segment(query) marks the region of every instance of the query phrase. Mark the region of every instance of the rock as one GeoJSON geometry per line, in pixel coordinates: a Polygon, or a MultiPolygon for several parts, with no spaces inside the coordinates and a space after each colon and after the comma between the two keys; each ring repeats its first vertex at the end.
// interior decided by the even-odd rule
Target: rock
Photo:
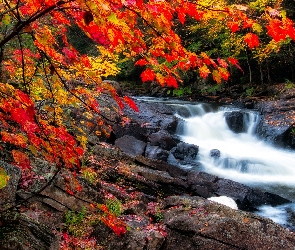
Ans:
{"type": "Polygon", "coordinates": [[[103,80],[102,82],[107,85],[111,85],[116,91],[118,94],[119,95],[123,94],[122,93],[122,91],[121,84],[119,82],[112,80],[103,80]]]}
{"type": "Polygon", "coordinates": [[[142,155],[143,155],[144,152],[146,147],[146,143],[135,138],[135,137],[127,135],[124,135],[124,136],[120,138],[115,141],[115,145],[122,150],[122,151],[131,156],[142,155]]]}
{"type": "Polygon", "coordinates": [[[0,208],[0,212],[6,209],[15,205],[16,193],[19,181],[21,177],[21,170],[17,167],[9,164],[0,160],[0,168],[1,166],[9,177],[8,183],[7,184],[4,188],[0,189],[0,201],[1,205],[0,208]]]}
{"type": "Polygon", "coordinates": [[[293,233],[285,229],[268,219],[263,218],[250,213],[234,210],[223,205],[207,201],[198,197],[176,196],[164,199],[163,222],[166,226],[167,230],[166,240],[161,249],[185,249],[189,250],[196,249],[264,249],[293,249],[295,242],[295,237],[293,233]]]}
{"type": "Polygon", "coordinates": [[[132,121],[127,124],[123,126],[119,123],[114,124],[112,127],[113,131],[112,133],[114,134],[116,140],[117,139],[122,137],[125,135],[133,136],[135,138],[142,141],[147,141],[148,134],[150,133],[146,127],[142,126],[142,124],[141,124],[136,121],[132,121]]]}
{"type": "Polygon", "coordinates": [[[154,159],[165,161],[167,161],[169,154],[170,153],[166,150],[165,150],[158,146],[153,146],[149,143],[148,143],[145,150],[145,157],[149,158],[154,159]]]}
{"type": "Polygon", "coordinates": [[[239,209],[251,211],[255,210],[255,207],[266,204],[270,204],[274,206],[283,204],[291,202],[290,201],[281,197],[277,195],[262,191],[257,189],[251,188],[243,184],[237,183],[237,182],[221,178],[217,180],[216,185],[217,189],[215,193],[220,196],[224,195],[233,198],[238,205],[239,209]]]}
{"type": "Polygon", "coordinates": [[[206,198],[213,196],[217,189],[216,184],[216,183],[219,178],[216,176],[207,173],[191,170],[188,175],[187,182],[190,187],[190,190],[194,193],[192,194],[197,195],[206,198]]]}
{"type": "Polygon", "coordinates": [[[262,138],[278,146],[291,148],[295,150],[294,136],[295,98],[284,100],[284,99],[277,101],[266,101],[257,103],[255,107],[261,112],[262,116],[257,128],[257,134],[262,138]]]}
{"type": "Polygon", "coordinates": [[[186,176],[187,176],[189,171],[183,168],[177,167],[179,166],[172,165],[166,162],[160,160],[152,159],[147,158],[142,156],[137,156],[135,159],[137,163],[145,165],[147,167],[158,170],[167,172],[173,177],[181,178],[182,179],[186,180],[186,176]]]}
{"type": "Polygon", "coordinates": [[[245,127],[244,126],[244,114],[240,111],[232,111],[230,112],[226,112],[224,113],[225,119],[227,123],[227,124],[232,131],[236,133],[241,133],[246,131],[245,127]]]}
{"type": "Polygon", "coordinates": [[[149,134],[148,140],[152,146],[158,146],[166,150],[170,150],[174,147],[178,145],[177,144],[176,142],[170,134],[166,131],[161,130],[157,132],[150,135],[149,134]]]}
{"type": "Polygon", "coordinates": [[[212,149],[210,152],[210,157],[214,158],[215,159],[221,158],[220,157],[220,151],[217,149],[212,149]]]}
{"type": "Polygon", "coordinates": [[[192,164],[195,160],[199,151],[199,147],[195,145],[183,142],[179,142],[176,147],[172,148],[170,152],[176,158],[174,159],[180,160],[180,163],[183,164],[188,164],[192,162],[192,164]]]}
{"type": "Polygon", "coordinates": [[[149,102],[134,100],[138,107],[139,111],[140,112],[136,112],[130,108],[126,107],[124,109],[124,114],[134,122],[137,122],[143,126],[149,129],[149,133],[155,133],[161,130],[164,130],[171,134],[172,134],[176,131],[177,123],[178,119],[174,115],[174,111],[172,107],[163,103],[149,102]]]}
{"type": "Polygon", "coordinates": [[[1,250],[59,250],[59,243],[57,238],[50,229],[40,224],[26,216],[15,213],[10,213],[6,214],[1,214],[0,221],[1,221],[0,242],[1,250]]]}

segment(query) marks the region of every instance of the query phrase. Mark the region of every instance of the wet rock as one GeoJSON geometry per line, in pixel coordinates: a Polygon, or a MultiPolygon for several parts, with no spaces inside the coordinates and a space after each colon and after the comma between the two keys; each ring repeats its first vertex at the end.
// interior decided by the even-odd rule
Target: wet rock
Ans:
{"type": "Polygon", "coordinates": [[[293,97],[290,99],[283,99],[276,101],[267,101],[261,102],[256,104],[256,108],[262,113],[262,118],[259,123],[257,129],[257,133],[259,137],[263,138],[272,143],[278,146],[283,147],[287,147],[295,149],[294,136],[295,99],[293,97]]]}
{"type": "Polygon", "coordinates": [[[250,211],[254,211],[255,207],[266,204],[270,204],[274,206],[282,204],[289,203],[290,201],[281,197],[277,195],[262,191],[257,189],[251,188],[243,184],[237,183],[237,182],[221,178],[216,182],[216,187],[217,189],[215,193],[220,196],[224,195],[233,198],[238,205],[239,209],[250,211]]]}
{"type": "Polygon", "coordinates": [[[138,106],[139,112],[136,112],[130,108],[127,107],[123,110],[125,115],[133,121],[140,123],[144,127],[148,128],[150,133],[155,133],[161,130],[164,130],[171,134],[175,132],[177,125],[177,119],[174,115],[174,111],[172,107],[163,103],[151,102],[147,102],[135,100],[135,102],[138,106]]]}
{"type": "Polygon", "coordinates": [[[179,142],[176,147],[175,147],[170,150],[170,155],[168,159],[168,161],[169,163],[178,165],[180,164],[184,165],[186,164],[190,164],[194,165],[199,148],[195,145],[186,143],[184,142],[179,142]]]}
{"type": "Polygon", "coordinates": [[[150,133],[148,129],[141,124],[135,121],[132,121],[127,124],[123,126],[119,123],[117,123],[112,126],[113,132],[115,139],[117,139],[122,137],[125,135],[133,136],[135,138],[142,141],[147,141],[147,137],[149,133],[150,133]]]}
{"type": "Polygon", "coordinates": [[[212,149],[210,152],[210,157],[214,158],[215,159],[221,158],[220,157],[220,150],[216,149],[212,149]]]}
{"type": "Polygon", "coordinates": [[[134,156],[139,155],[143,155],[144,152],[146,147],[146,143],[135,138],[135,137],[127,135],[124,135],[124,136],[120,138],[115,141],[115,145],[119,148],[124,152],[129,155],[134,156]]]}
{"type": "Polygon", "coordinates": [[[169,152],[166,150],[165,150],[158,146],[152,146],[149,142],[145,150],[145,157],[147,157],[153,159],[161,160],[163,161],[167,161],[168,155],[169,157],[169,152]]]}
{"type": "Polygon", "coordinates": [[[227,123],[227,124],[232,131],[236,133],[241,133],[246,131],[245,127],[244,126],[244,114],[240,111],[232,111],[230,112],[226,112],[224,113],[225,119],[227,123]]]}
{"type": "Polygon", "coordinates": [[[166,150],[170,150],[177,145],[176,141],[173,138],[168,132],[162,130],[160,131],[159,131],[150,135],[148,138],[149,141],[152,146],[158,146],[166,150]]]}

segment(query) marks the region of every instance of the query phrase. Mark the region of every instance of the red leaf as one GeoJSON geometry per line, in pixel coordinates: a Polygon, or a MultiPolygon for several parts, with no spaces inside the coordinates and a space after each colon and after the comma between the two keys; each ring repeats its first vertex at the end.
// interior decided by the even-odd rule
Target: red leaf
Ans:
{"type": "Polygon", "coordinates": [[[258,47],[259,43],[259,39],[257,35],[252,33],[247,33],[245,36],[244,40],[251,49],[255,47],[258,47]]]}
{"type": "Polygon", "coordinates": [[[167,85],[167,86],[175,88],[178,88],[178,86],[177,82],[175,78],[171,76],[167,76],[166,78],[165,76],[165,81],[167,85]]]}
{"type": "Polygon", "coordinates": [[[137,106],[133,100],[127,96],[124,96],[124,100],[130,108],[132,108],[134,111],[139,112],[139,110],[137,106]]]}
{"type": "Polygon", "coordinates": [[[217,61],[220,66],[224,68],[227,68],[228,66],[227,62],[223,59],[219,58],[217,58],[217,61]]]}
{"type": "Polygon", "coordinates": [[[78,52],[74,49],[73,48],[69,49],[68,47],[64,47],[62,51],[65,55],[67,59],[68,59],[70,63],[77,61],[78,61],[78,52]]]}
{"type": "Polygon", "coordinates": [[[141,75],[140,75],[143,82],[149,81],[153,81],[155,79],[155,75],[154,71],[149,68],[146,69],[146,70],[141,73],[141,75]]]}
{"type": "Polygon", "coordinates": [[[241,67],[240,67],[237,59],[232,57],[229,57],[227,60],[227,61],[239,69],[243,72],[244,72],[241,67]]]}
{"type": "Polygon", "coordinates": [[[148,61],[144,59],[139,59],[135,64],[135,65],[144,66],[148,64],[148,61]]]}
{"type": "Polygon", "coordinates": [[[16,165],[20,167],[23,170],[27,169],[31,169],[30,162],[30,161],[27,155],[24,153],[17,150],[12,150],[11,152],[16,165]]]}
{"type": "Polygon", "coordinates": [[[239,24],[237,22],[233,22],[231,21],[227,23],[227,26],[232,30],[230,31],[235,32],[239,30],[239,24]]]}
{"type": "Polygon", "coordinates": [[[178,18],[181,23],[184,24],[186,19],[185,20],[186,15],[180,7],[178,10],[178,14],[177,12],[178,16],[178,18]]]}

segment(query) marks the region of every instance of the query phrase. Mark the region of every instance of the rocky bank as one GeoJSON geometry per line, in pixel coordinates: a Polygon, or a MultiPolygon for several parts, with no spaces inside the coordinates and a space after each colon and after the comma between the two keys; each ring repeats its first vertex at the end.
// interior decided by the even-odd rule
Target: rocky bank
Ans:
{"type": "MultiPolygon", "coordinates": [[[[88,172],[81,172],[77,179],[83,189],[70,194],[67,189],[76,185],[69,171],[57,171],[45,162],[35,160],[36,171],[48,172],[47,179],[37,178],[31,186],[23,190],[18,183],[21,176],[17,168],[4,162],[0,163],[11,177],[7,186],[1,190],[0,245],[2,250],[27,249],[66,249],[65,245],[70,249],[86,249],[81,242],[75,244],[70,239],[80,236],[92,242],[92,249],[162,249],[295,249],[295,236],[293,232],[269,220],[250,213],[259,205],[264,204],[273,205],[287,203],[287,200],[279,196],[251,188],[236,182],[198,171],[198,165],[194,160],[198,152],[198,146],[181,142],[173,136],[178,121],[173,115],[174,111],[171,107],[160,103],[149,103],[138,101],[139,114],[126,106],[123,115],[119,113],[116,105],[107,95],[101,97],[102,116],[113,127],[108,138],[95,136],[94,126],[86,126],[89,140],[89,150],[83,162],[83,166],[88,172]],[[110,198],[120,201],[121,211],[117,218],[129,229],[119,237],[102,220],[104,214],[93,204],[106,204],[110,198]],[[65,234],[69,228],[65,216],[70,210],[77,213],[86,207],[87,226],[82,223],[73,227],[72,234],[65,234]],[[208,197],[224,195],[233,198],[240,209],[235,210],[207,199],[208,197]],[[179,164],[195,164],[193,169],[187,170],[179,167],[179,164]],[[6,210],[12,205],[13,209],[6,210]]],[[[268,108],[276,105],[270,102],[255,104],[262,116],[261,135],[269,133],[277,125],[267,118],[268,108]]],[[[88,119],[86,124],[95,123],[95,118],[85,118],[82,112],[72,111],[77,120],[88,119]]],[[[286,146],[292,147],[291,132],[287,136],[277,135],[286,146]]],[[[238,125],[239,115],[234,114],[234,118],[230,115],[228,119],[238,125]]],[[[282,110],[273,109],[272,114],[282,112],[282,110]]],[[[285,131],[292,129],[291,121],[285,131]]],[[[213,156],[219,152],[211,152],[213,156]]]]}

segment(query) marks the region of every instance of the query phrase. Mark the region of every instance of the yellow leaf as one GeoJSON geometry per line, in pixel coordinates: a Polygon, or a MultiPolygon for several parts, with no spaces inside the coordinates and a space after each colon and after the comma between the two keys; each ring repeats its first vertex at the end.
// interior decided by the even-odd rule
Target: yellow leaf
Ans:
{"type": "Polygon", "coordinates": [[[0,168],[0,189],[4,188],[7,184],[7,183],[10,178],[1,166],[0,168]]]}
{"type": "Polygon", "coordinates": [[[119,24],[120,22],[117,18],[116,14],[112,12],[109,16],[108,19],[109,21],[115,24],[119,24]]]}
{"type": "Polygon", "coordinates": [[[259,23],[254,23],[252,27],[253,31],[260,33],[262,32],[262,28],[261,25],[257,24],[259,23]]]}

